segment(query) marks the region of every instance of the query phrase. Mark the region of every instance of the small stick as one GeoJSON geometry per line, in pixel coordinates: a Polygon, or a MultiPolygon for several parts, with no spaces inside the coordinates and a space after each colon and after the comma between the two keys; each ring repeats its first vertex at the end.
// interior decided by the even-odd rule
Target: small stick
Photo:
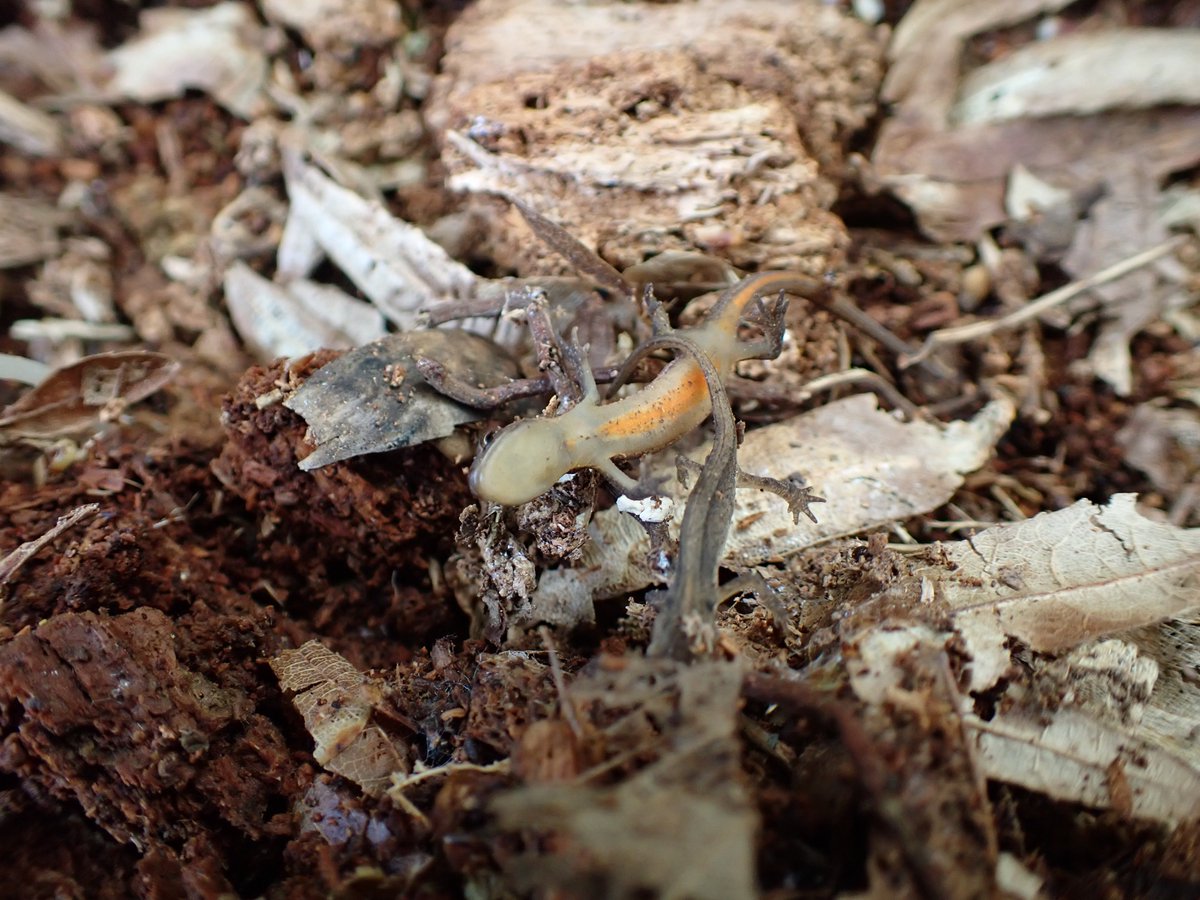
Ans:
{"type": "Polygon", "coordinates": [[[578,271],[591,278],[600,287],[618,297],[633,298],[633,289],[616,269],[583,244],[561,226],[541,214],[515,196],[509,196],[509,200],[520,213],[533,232],[547,245],[562,256],[578,271]]]}
{"type": "Polygon", "coordinates": [[[921,410],[893,385],[875,372],[859,368],[851,368],[839,372],[815,378],[803,385],[795,399],[799,401],[805,400],[819,392],[832,390],[851,384],[860,384],[877,393],[889,402],[893,407],[902,411],[907,421],[914,421],[921,417],[921,410]]]}
{"type": "Polygon", "coordinates": [[[539,634],[547,650],[553,680],[559,696],[563,715],[576,738],[581,741],[584,739],[584,732],[577,717],[573,699],[569,694],[560,660],[552,634],[546,626],[539,626],[539,634]]]}
{"type": "Polygon", "coordinates": [[[905,367],[925,361],[937,348],[960,344],[1019,326],[1093,288],[1120,278],[1172,252],[1189,239],[1187,235],[1176,235],[1166,241],[1131,256],[1090,276],[1063,286],[1003,317],[939,330],[929,335],[918,353],[901,361],[905,367]]]}
{"type": "Polygon", "coordinates": [[[99,512],[100,503],[89,503],[78,507],[66,515],[59,518],[55,525],[46,532],[33,540],[23,543],[0,560],[0,585],[6,584],[19,568],[41,549],[67,530],[86,518],[99,512]]]}

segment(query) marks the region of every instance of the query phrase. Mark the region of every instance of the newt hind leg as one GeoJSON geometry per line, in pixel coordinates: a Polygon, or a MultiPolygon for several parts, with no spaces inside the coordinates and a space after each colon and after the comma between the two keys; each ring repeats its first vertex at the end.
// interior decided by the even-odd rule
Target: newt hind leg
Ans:
{"type": "Polygon", "coordinates": [[[796,473],[786,479],[779,479],[749,473],[738,467],[738,487],[765,490],[775,494],[786,502],[794,523],[798,523],[801,514],[805,515],[812,523],[817,524],[819,520],[810,508],[813,503],[825,503],[825,498],[815,495],[810,487],[804,484],[804,479],[796,473]]]}
{"type": "MultiPolygon", "coordinates": [[[[765,490],[775,494],[786,502],[794,522],[798,523],[800,515],[804,515],[817,525],[818,519],[810,508],[812,504],[826,502],[825,498],[815,495],[810,487],[805,484],[802,476],[796,473],[785,479],[779,479],[747,472],[739,466],[737,470],[737,487],[765,490]]],[[[682,486],[686,489],[691,475],[698,474],[703,468],[701,464],[681,454],[676,461],[678,478],[682,486]]]]}

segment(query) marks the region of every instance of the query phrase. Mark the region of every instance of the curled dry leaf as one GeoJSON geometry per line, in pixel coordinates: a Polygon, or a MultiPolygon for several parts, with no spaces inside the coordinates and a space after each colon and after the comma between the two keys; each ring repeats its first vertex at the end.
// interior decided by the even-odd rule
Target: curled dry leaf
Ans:
{"type": "Polygon", "coordinates": [[[1019,785],[1061,800],[1097,807],[1113,807],[1127,814],[1172,824],[1194,817],[1200,805],[1200,771],[1181,758],[1122,729],[1071,708],[1058,709],[1047,724],[1044,716],[1020,710],[1004,711],[987,722],[968,712],[962,720],[978,746],[977,763],[983,776],[1019,785]]]}
{"type": "Polygon", "coordinates": [[[162,354],[149,351],[133,350],[93,355],[51,372],[43,382],[0,413],[0,440],[49,439],[77,435],[94,427],[98,422],[111,421],[128,407],[161,389],[179,371],[179,364],[162,354]]]}
{"type": "Polygon", "coordinates": [[[348,295],[335,287],[299,279],[281,285],[262,277],[240,260],[229,267],[224,278],[225,298],[232,322],[247,345],[260,361],[267,362],[279,357],[295,357],[322,348],[345,349],[379,339],[387,332],[382,315],[371,305],[348,295]]]}
{"type": "Polygon", "coordinates": [[[268,110],[264,88],[268,72],[264,32],[251,6],[227,1],[210,8],[198,10],[171,8],[145,10],[140,16],[140,34],[106,56],[113,73],[102,88],[105,96],[148,103],[182,96],[189,88],[203,91],[234,114],[249,119],[268,110]]]}
{"type": "Polygon", "coordinates": [[[960,124],[994,122],[1023,117],[1041,117],[1066,114],[1084,115],[1112,108],[1132,109],[1165,104],[1200,104],[1200,81],[1197,77],[1196,61],[1200,56],[1200,33],[1190,30],[1124,28],[1098,32],[1081,32],[1027,44],[998,60],[978,68],[963,79],[959,99],[950,116],[960,124]]]}
{"type": "Polygon", "coordinates": [[[421,356],[439,361],[452,376],[472,384],[496,386],[517,375],[515,364],[490,341],[464,331],[449,329],[395,334],[348,352],[317,371],[283,404],[304,418],[309,427],[307,438],[317,448],[298,465],[306,471],[359,455],[396,449],[449,435],[457,425],[482,418],[482,414],[447,398],[426,384],[414,361],[421,356]]]}
{"type": "MultiPolygon", "coordinates": [[[[1193,165],[1200,154],[1200,111],[1183,106],[1071,116],[1067,115],[954,125],[953,110],[966,41],[973,35],[1019,23],[1068,5],[1064,0],[1026,0],[1002,4],[948,0],[923,0],[913,5],[896,29],[888,51],[893,63],[883,87],[883,98],[895,105],[895,113],[884,122],[871,160],[879,180],[913,208],[923,231],[941,241],[976,241],[986,229],[1005,222],[1005,181],[1018,163],[1058,186],[1074,191],[1106,184],[1112,171],[1124,172],[1132,158],[1148,178],[1157,179],[1193,165]]],[[[1098,108],[1084,86],[1070,97],[1084,105],[1080,113],[1098,108]]],[[[1144,89],[1150,80],[1141,73],[1122,88],[1144,89]]],[[[1046,85],[1057,96],[1060,84],[1057,71],[1046,85]]],[[[1143,245],[1139,234],[1125,239],[1124,247],[1143,245]]],[[[1104,77],[1083,79],[1088,82],[1108,83],[1104,77]]],[[[1186,80],[1191,69],[1184,66],[1179,77],[1186,80]]]]}
{"type": "Polygon", "coordinates": [[[56,156],[63,151],[63,133],[58,121],[45,112],[23,103],[8,93],[0,90],[0,143],[11,145],[20,152],[43,157],[56,156]]]}
{"type": "Polygon", "coordinates": [[[327,769],[360,785],[366,793],[378,797],[386,789],[394,772],[408,772],[403,755],[381,729],[370,724],[371,712],[379,697],[377,687],[342,657],[315,641],[309,641],[297,649],[283,651],[269,662],[284,691],[296,692],[293,702],[315,742],[314,759],[327,769]]]}
{"type": "Polygon", "coordinates": [[[882,89],[883,99],[892,102],[920,97],[920,103],[908,104],[904,112],[923,124],[940,125],[953,100],[956,87],[955,78],[946,78],[947,70],[955,69],[966,38],[985,31],[1007,27],[1044,13],[1051,13],[1068,5],[1072,0],[1017,0],[1002,5],[987,0],[917,0],[897,25],[888,52],[891,65],[882,89]]]}
{"type": "MultiPolygon", "coordinates": [[[[819,523],[794,523],[782,500],[765,492],[738,491],[733,525],[726,546],[726,560],[735,567],[747,567],[795,553],[813,545],[927,512],[946,502],[962,482],[962,476],[983,465],[1015,416],[1013,404],[1004,398],[992,402],[971,420],[940,427],[926,422],[904,423],[878,408],[874,395],[857,395],[830,404],[792,420],[749,432],[738,453],[741,466],[750,473],[782,478],[799,472],[818,495],[828,499],[818,510],[819,523]]],[[[543,576],[528,608],[517,617],[563,624],[591,621],[593,599],[607,599],[661,581],[647,559],[650,544],[635,519],[612,509],[598,513],[589,527],[592,538],[576,568],[548,570],[543,576]]],[[[673,456],[661,456],[655,470],[667,480],[677,510],[684,508],[684,493],[674,479],[673,456]]],[[[702,459],[707,447],[697,449],[693,458],[702,459]]]]}
{"type": "Polygon", "coordinates": [[[415,226],[394,218],[378,201],[368,200],[335,182],[315,167],[303,161],[295,149],[285,149],[283,156],[290,209],[277,264],[282,278],[306,277],[325,255],[401,330],[416,327],[418,311],[440,299],[462,299],[471,296],[478,278],[465,266],[457,262],[415,226]]]}
{"type": "Polygon", "coordinates": [[[1179,616],[1200,605],[1196,574],[1200,571],[1200,530],[1185,530],[1146,519],[1136,511],[1134,494],[1119,494],[1102,508],[1085,499],[1064,510],[1041,514],[1024,522],[988,529],[972,539],[945,546],[945,564],[922,572],[931,589],[952,608],[954,623],[973,659],[970,686],[973,691],[987,690],[1005,674],[1012,663],[1005,642],[1014,637],[1037,651],[1054,653],[1106,636],[1179,616]]]}

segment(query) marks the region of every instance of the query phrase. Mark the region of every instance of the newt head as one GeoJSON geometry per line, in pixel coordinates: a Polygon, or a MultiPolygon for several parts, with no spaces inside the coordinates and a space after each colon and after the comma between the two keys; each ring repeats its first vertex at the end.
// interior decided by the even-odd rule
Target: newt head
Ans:
{"type": "Polygon", "coordinates": [[[469,475],[469,484],[472,491],[479,498],[504,505],[513,506],[528,502],[548,490],[576,464],[552,419],[529,419],[509,425],[476,458],[469,475]]]}

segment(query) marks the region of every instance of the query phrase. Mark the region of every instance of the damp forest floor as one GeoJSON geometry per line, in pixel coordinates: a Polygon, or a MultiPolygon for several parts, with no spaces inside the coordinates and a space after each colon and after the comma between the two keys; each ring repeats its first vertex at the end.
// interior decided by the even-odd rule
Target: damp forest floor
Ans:
{"type": "MultiPolygon", "coordinates": [[[[0,3],[0,842],[7,896],[35,898],[445,898],[1194,897],[1200,894],[1200,323],[1200,49],[1200,3],[1028,3],[1005,15],[986,3],[614,2],[372,0],[154,3],[0,3]],[[719,580],[752,573],[772,590],[723,603],[680,660],[647,654],[679,531],[642,529],[601,476],[584,472],[515,510],[482,505],[467,485],[471,454],[515,418],[555,412],[561,346],[538,366],[520,305],[547,296],[550,332],[578,335],[604,378],[649,334],[641,290],[650,282],[677,328],[696,324],[707,295],[751,271],[796,270],[829,287],[824,300],[791,302],[779,360],[743,363],[727,385],[748,471],[801,477],[826,500],[796,524],[776,499],[740,491],[719,580]],[[426,355],[475,385],[542,377],[541,392],[489,409],[467,408],[427,384],[426,355]],[[868,338],[831,298],[865,314],[891,338],[868,338]],[[423,328],[453,318],[467,328],[428,338],[423,328]]],[[[672,449],[625,468],[654,476],[679,513],[686,505],[672,449]]],[[[704,460],[707,424],[677,449],[704,460]]]]}

